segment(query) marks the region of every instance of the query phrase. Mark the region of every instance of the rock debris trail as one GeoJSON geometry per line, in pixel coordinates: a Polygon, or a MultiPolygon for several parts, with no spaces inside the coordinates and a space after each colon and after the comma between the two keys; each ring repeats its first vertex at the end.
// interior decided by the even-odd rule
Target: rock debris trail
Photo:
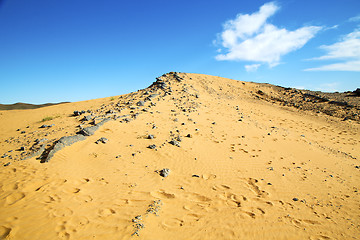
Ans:
{"type": "Polygon", "coordinates": [[[28,110],[0,111],[0,239],[358,239],[360,235],[360,162],[360,103],[359,91],[343,93],[322,93],[240,81],[200,74],[170,72],[161,76],[148,88],[124,95],[28,110]]]}

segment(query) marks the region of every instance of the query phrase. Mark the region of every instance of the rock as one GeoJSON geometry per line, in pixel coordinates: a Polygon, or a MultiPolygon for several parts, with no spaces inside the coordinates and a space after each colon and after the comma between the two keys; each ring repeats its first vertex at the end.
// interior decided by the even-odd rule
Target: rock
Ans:
{"type": "Polygon", "coordinates": [[[156,147],[156,145],[154,144],[150,145],[147,147],[150,149],[155,149],[156,147]]]}
{"type": "Polygon", "coordinates": [[[180,142],[179,142],[175,140],[171,140],[169,143],[175,146],[180,147],[180,142]]]}
{"type": "Polygon", "coordinates": [[[1,157],[1,158],[5,158],[9,156],[7,154],[3,154],[1,157]]]}
{"type": "Polygon", "coordinates": [[[298,201],[300,199],[296,198],[291,199],[294,201],[298,201]]]}
{"type": "Polygon", "coordinates": [[[200,176],[195,174],[191,176],[194,177],[200,178],[200,176]]]}
{"type": "Polygon", "coordinates": [[[360,166],[355,166],[355,168],[360,169],[360,166]]]}
{"type": "Polygon", "coordinates": [[[88,121],[92,120],[92,116],[90,115],[85,116],[82,120],[84,121],[88,121]]]}
{"type": "Polygon", "coordinates": [[[105,123],[111,120],[112,119],[107,118],[103,120],[94,126],[89,127],[85,128],[84,128],[77,133],[80,134],[84,136],[90,136],[94,134],[99,128],[101,126],[105,123]]]}
{"type": "Polygon", "coordinates": [[[104,144],[108,142],[108,139],[104,137],[102,137],[95,142],[96,144],[103,143],[104,144]]]}
{"type": "Polygon", "coordinates": [[[145,102],[144,101],[140,101],[135,104],[138,106],[144,106],[145,104],[145,102]]]}
{"type": "Polygon", "coordinates": [[[150,134],[151,135],[148,135],[147,139],[153,139],[154,137],[154,136],[150,134]]]}
{"type": "Polygon", "coordinates": [[[165,168],[161,170],[160,170],[159,174],[161,175],[159,176],[166,177],[170,174],[170,169],[166,168],[165,168]]]}
{"type": "Polygon", "coordinates": [[[25,131],[21,131],[21,134],[25,134],[26,132],[25,131]]]}
{"type": "Polygon", "coordinates": [[[80,141],[85,140],[86,137],[85,136],[80,134],[77,134],[73,136],[66,136],[61,138],[54,144],[52,149],[50,151],[46,151],[47,154],[45,156],[41,156],[42,160],[41,161],[42,163],[47,162],[53,157],[56,152],[62,149],[67,146],[69,146],[76,142],[80,141]]]}
{"type": "Polygon", "coordinates": [[[25,147],[22,146],[22,148],[21,146],[19,150],[21,151],[25,151],[25,147]]]}
{"type": "Polygon", "coordinates": [[[191,134],[187,134],[186,137],[191,138],[192,138],[192,135],[191,134]]]}
{"type": "Polygon", "coordinates": [[[9,162],[5,164],[2,166],[6,167],[10,165],[12,163],[9,162]]]}
{"type": "Polygon", "coordinates": [[[80,116],[81,114],[82,113],[78,111],[74,111],[73,114],[75,116],[80,116]]]}
{"type": "Polygon", "coordinates": [[[99,128],[99,126],[97,125],[93,126],[84,128],[78,132],[80,134],[84,136],[90,136],[94,134],[99,128]]]}

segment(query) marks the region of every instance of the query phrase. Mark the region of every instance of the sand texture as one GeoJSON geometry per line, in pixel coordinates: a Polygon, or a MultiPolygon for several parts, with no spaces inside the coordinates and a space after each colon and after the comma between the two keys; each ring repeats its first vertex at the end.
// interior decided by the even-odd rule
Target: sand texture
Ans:
{"type": "Polygon", "coordinates": [[[150,87],[125,95],[72,103],[68,103],[36,109],[0,111],[0,239],[72,239],[76,240],[101,239],[355,239],[360,239],[360,153],[359,96],[346,96],[350,100],[332,100],[329,96],[269,85],[238,81],[200,74],[169,73],[160,77],[150,87]]]}

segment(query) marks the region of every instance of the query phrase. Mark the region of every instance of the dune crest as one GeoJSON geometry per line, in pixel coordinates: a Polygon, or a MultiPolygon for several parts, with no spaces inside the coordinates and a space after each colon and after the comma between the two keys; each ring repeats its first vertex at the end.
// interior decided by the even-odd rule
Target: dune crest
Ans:
{"type": "Polygon", "coordinates": [[[360,178],[360,133],[359,98],[355,92],[333,94],[293,89],[270,85],[238,81],[209,75],[171,72],[160,77],[148,88],[124,95],[73,103],[68,103],[36,109],[0,111],[0,213],[0,239],[357,239],[360,234],[359,186],[360,178]]]}

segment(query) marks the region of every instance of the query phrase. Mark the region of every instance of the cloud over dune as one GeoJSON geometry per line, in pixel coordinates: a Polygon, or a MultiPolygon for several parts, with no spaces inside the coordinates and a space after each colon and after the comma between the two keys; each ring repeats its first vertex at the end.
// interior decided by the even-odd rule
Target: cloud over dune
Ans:
{"type": "Polygon", "coordinates": [[[283,28],[279,28],[267,21],[272,16],[279,10],[279,6],[273,2],[269,2],[260,7],[259,11],[251,14],[238,14],[235,19],[229,20],[223,25],[223,32],[219,34],[219,41],[223,48],[226,49],[227,53],[217,55],[216,60],[234,60],[247,61],[261,63],[266,63],[271,67],[278,65],[280,62],[281,57],[304,46],[311,38],[313,38],[322,27],[316,26],[310,26],[302,27],[292,31],[283,28]]]}

